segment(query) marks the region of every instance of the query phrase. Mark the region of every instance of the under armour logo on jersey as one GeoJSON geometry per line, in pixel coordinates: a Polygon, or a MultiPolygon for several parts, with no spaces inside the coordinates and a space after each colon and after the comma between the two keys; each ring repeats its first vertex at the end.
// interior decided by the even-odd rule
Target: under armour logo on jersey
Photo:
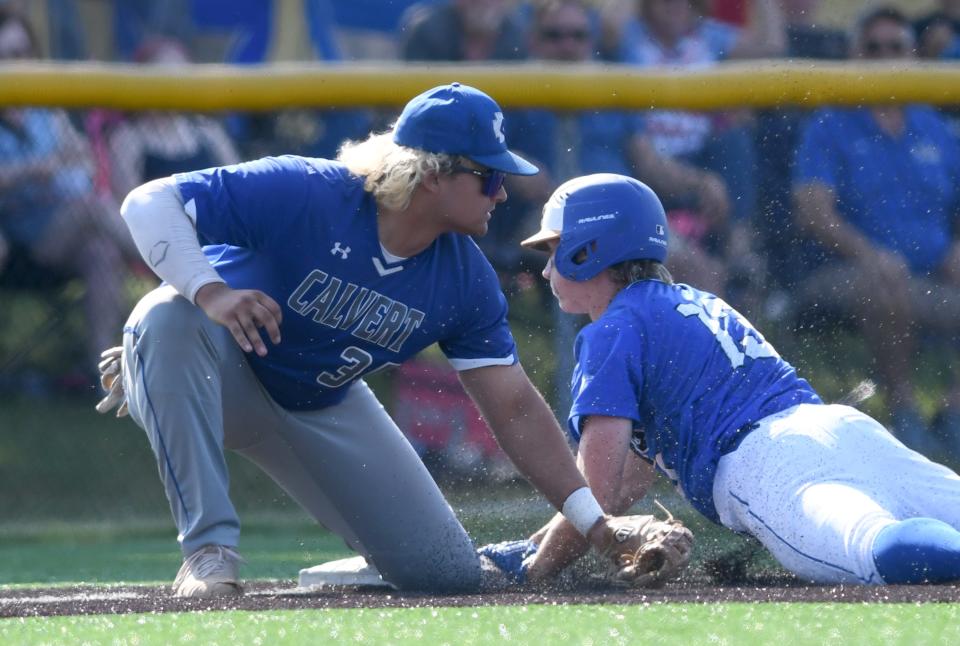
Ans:
{"type": "Polygon", "coordinates": [[[661,235],[661,236],[665,235],[665,229],[663,225],[661,225],[657,224],[656,226],[655,224],[656,233],[657,235],[661,235]]]}
{"type": "Polygon", "coordinates": [[[504,118],[502,112],[498,112],[495,113],[492,125],[493,127],[494,134],[500,143],[505,143],[505,136],[503,132],[503,122],[504,118]]]}
{"type": "Polygon", "coordinates": [[[331,255],[335,255],[339,254],[341,259],[347,259],[349,252],[350,254],[351,249],[349,246],[344,248],[342,247],[340,242],[336,242],[334,246],[330,251],[331,255]]]}

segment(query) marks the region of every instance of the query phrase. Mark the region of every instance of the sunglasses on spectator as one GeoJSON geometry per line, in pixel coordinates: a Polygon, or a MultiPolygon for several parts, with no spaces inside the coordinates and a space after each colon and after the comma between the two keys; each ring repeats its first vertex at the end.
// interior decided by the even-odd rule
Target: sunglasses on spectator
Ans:
{"type": "Polygon", "coordinates": [[[497,170],[491,169],[482,170],[458,165],[453,168],[452,173],[460,173],[473,174],[482,180],[483,184],[482,192],[486,197],[494,198],[498,195],[504,183],[506,173],[497,170]]]}
{"type": "Polygon", "coordinates": [[[877,55],[886,53],[891,54],[904,54],[907,50],[907,46],[904,42],[895,40],[884,41],[882,40],[869,40],[864,43],[864,50],[866,54],[873,55],[877,55]]]}
{"type": "Polygon", "coordinates": [[[568,39],[582,42],[588,39],[590,33],[585,29],[578,29],[544,28],[539,31],[540,37],[544,40],[553,42],[557,42],[568,39]]]}

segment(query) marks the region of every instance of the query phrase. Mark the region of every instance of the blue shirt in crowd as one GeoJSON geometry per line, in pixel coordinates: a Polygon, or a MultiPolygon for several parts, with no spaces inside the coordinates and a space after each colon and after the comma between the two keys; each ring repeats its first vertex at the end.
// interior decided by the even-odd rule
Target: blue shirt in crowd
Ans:
{"type": "Polygon", "coordinates": [[[66,120],[66,116],[49,110],[30,108],[10,113],[0,121],[0,169],[21,178],[0,191],[0,232],[15,242],[29,247],[40,240],[54,220],[56,210],[82,198],[93,190],[91,169],[78,159],[75,151],[64,148],[62,121],[66,120]],[[50,175],[39,172],[24,175],[15,169],[31,167],[45,160],[49,165],[50,175]]]}
{"type": "Polygon", "coordinates": [[[830,108],[815,112],[808,123],[797,152],[793,184],[819,182],[835,191],[838,213],[875,243],[901,254],[915,273],[931,273],[939,268],[951,244],[953,224],[957,212],[960,175],[960,146],[943,119],[934,109],[924,106],[906,106],[905,111],[905,131],[896,138],[882,131],[867,108],[830,108]]]}

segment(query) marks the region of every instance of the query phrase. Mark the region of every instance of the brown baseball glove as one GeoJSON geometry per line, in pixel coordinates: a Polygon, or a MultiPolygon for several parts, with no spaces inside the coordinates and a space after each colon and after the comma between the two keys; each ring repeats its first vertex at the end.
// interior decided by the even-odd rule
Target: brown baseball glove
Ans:
{"type": "Polygon", "coordinates": [[[607,545],[600,551],[612,566],[606,578],[613,584],[631,587],[658,587],[677,576],[689,563],[694,539],[692,532],[664,508],[657,503],[667,515],[667,520],[659,520],[653,515],[638,515],[608,518],[606,524],[610,531],[607,545]]]}

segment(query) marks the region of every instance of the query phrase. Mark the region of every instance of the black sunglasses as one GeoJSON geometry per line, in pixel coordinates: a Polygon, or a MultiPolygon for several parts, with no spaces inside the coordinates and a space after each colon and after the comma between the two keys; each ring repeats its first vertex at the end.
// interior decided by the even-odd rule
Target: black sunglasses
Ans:
{"type": "Polygon", "coordinates": [[[545,28],[540,30],[539,34],[542,39],[553,42],[558,42],[567,39],[571,39],[577,41],[585,41],[589,36],[589,31],[582,29],[571,29],[549,28],[545,28]]]}
{"type": "Polygon", "coordinates": [[[506,175],[504,172],[492,169],[481,170],[459,165],[452,168],[452,173],[466,173],[475,175],[483,180],[483,194],[491,198],[495,198],[499,193],[503,185],[506,175]]]}

